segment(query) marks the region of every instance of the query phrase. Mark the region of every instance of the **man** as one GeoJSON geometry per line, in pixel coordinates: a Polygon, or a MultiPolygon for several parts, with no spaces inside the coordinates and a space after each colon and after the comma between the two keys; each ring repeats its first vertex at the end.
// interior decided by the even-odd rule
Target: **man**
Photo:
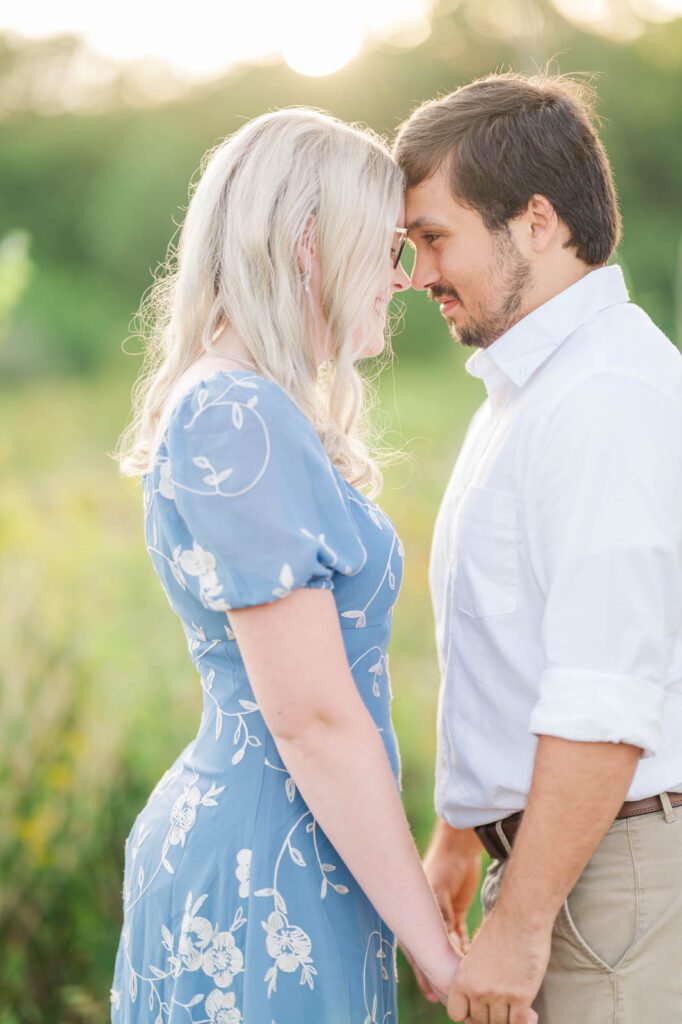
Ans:
{"type": "Polygon", "coordinates": [[[533,1006],[542,1024],[666,1024],[682,1020],[682,608],[682,357],[639,307],[630,305],[621,270],[607,265],[621,229],[609,164],[578,86],[562,78],[508,75],[488,77],[420,107],[401,128],[394,151],[407,179],[406,222],[417,253],[412,284],[437,301],[454,337],[475,350],[466,368],[485,385],[488,397],[473,419],[443,500],[435,530],[430,574],[441,674],[436,792],[438,822],[424,865],[450,929],[464,935],[466,913],[476,891],[480,868],[480,839],[493,858],[481,895],[486,916],[455,978],[447,1003],[450,1017],[480,1024],[526,1024],[533,1006]]]}

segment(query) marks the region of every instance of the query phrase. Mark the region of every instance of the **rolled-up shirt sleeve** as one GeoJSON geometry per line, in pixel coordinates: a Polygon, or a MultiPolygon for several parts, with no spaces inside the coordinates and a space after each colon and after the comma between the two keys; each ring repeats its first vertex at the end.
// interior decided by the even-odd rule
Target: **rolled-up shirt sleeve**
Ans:
{"type": "Polygon", "coordinates": [[[602,374],[580,382],[557,402],[546,431],[532,442],[532,456],[526,465],[524,499],[532,564],[546,602],[542,626],[543,667],[539,697],[530,717],[530,732],[579,741],[628,743],[640,747],[647,757],[659,748],[671,656],[682,613],[682,416],[679,396],[664,393],[642,381],[617,374],[602,374]]]}

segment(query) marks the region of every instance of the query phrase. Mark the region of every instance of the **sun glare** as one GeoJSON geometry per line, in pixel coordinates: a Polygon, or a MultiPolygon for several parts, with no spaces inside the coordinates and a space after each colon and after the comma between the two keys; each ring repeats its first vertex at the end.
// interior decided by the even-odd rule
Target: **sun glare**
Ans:
{"type": "Polygon", "coordinates": [[[328,75],[340,69],[353,59],[362,49],[363,37],[360,27],[349,22],[341,22],[334,32],[322,31],[314,24],[304,27],[292,34],[290,39],[282,45],[281,54],[287,65],[295,71],[305,76],[321,76],[328,75]]]}
{"type": "Polygon", "coordinates": [[[190,18],[183,7],[168,6],[160,19],[156,5],[120,0],[113,9],[92,4],[89,0],[60,0],[59,5],[46,5],[44,0],[27,0],[15,5],[11,18],[7,7],[0,16],[0,31],[4,28],[34,38],[64,32],[81,34],[94,52],[121,62],[148,58],[167,60],[180,74],[195,80],[208,79],[241,62],[282,59],[299,74],[317,76],[333,74],[354,58],[366,43],[381,43],[412,35],[419,42],[436,0],[346,0],[341,4],[327,0],[252,0],[246,3],[229,0],[217,12],[213,0],[193,0],[190,18]]]}
{"type": "MultiPolygon", "coordinates": [[[[121,62],[144,61],[169,63],[178,75],[190,80],[209,80],[241,63],[282,59],[297,73],[314,76],[329,75],[348,64],[365,46],[388,44],[406,50],[422,42],[429,34],[430,22],[437,0],[284,0],[228,0],[218,8],[212,0],[193,0],[189,17],[186,8],[168,5],[160,17],[157,6],[138,0],[120,0],[113,6],[93,4],[91,0],[64,0],[49,5],[43,0],[22,0],[22,4],[6,5],[0,15],[0,29],[34,38],[63,33],[78,33],[94,53],[121,62]]],[[[625,5],[611,0],[553,0],[556,7],[574,21],[594,27],[636,29],[637,19],[666,20],[682,14],[682,0],[629,0],[625,5]]]]}

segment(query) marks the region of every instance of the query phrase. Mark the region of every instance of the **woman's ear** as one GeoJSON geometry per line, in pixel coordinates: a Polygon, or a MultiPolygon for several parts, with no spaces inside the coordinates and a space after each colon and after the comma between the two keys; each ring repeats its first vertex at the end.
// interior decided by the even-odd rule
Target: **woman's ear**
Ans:
{"type": "Polygon", "coordinates": [[[310,280],[312,276],[313,268],[313,264],[318,260],[318,246],[316,228],[316,219],[311,216],[306,225],[304,231],[296,247],[296,257],[298,268],[306,283],[306,290],[309,290],[310,280]]]}

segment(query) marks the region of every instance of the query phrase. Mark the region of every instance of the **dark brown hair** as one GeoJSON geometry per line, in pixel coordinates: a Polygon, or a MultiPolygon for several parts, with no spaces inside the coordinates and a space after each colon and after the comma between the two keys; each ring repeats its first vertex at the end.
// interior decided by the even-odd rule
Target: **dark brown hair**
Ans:
{"type": "Polygon", "coordinates": [[[479,213],[489,230],[499,230],[524,210],[533,194],[545,195],[570,231],[568,246],[574,246],[580,259],[592,267],[606,263],[620,238],[620,219],[610,163],[594,127],[592,111],[593,89],[566,77],[543,74],[529,77],[513,73],[489,76],[465,86],[448,95],[422,104],[400,127],[393,154],[406,175],[408,188],[421,183],[443,165],[449,172],[453,196],[479,213]]]}

